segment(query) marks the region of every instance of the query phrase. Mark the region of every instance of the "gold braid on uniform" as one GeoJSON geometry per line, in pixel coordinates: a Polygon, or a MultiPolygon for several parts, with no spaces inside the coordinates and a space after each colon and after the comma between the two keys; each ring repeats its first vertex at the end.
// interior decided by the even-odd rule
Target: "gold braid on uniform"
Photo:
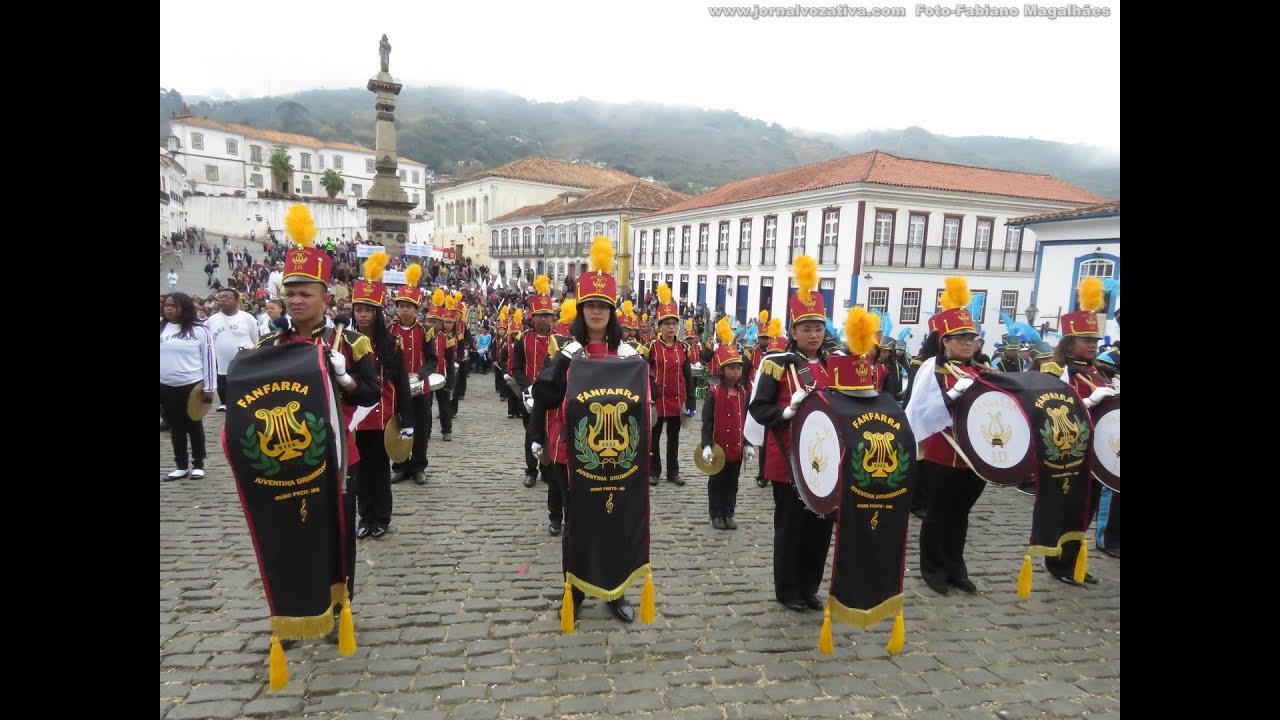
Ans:
{"type": "Polygon", "coordinates": [[[772,359],[767,359],[762,362],[760,369],[761,375],[768,375],[774,378],[776,381],[781,382],[784,371],[784,367],[772,359]]]}

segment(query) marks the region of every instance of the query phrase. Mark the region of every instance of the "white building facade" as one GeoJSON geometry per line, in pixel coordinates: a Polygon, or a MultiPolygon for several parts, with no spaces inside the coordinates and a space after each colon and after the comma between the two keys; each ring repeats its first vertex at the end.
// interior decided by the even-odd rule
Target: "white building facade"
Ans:
{"type": "MultiPolygon", "coordinates": [[[[313,137],[188,116],[170,117],[169,151],[188,169],[192,190],[214,196],[256,189],[295,195],[324,197],[328,194],[320,182],[327,169],[333,169],[343,178],[345,186],[336,196],[356,200],[364,197],[372,187],[376,172],[374,150],[357,144],[322,141],[313,137]],[[273,187],[270,159],[276,149],[285,149],[295,170],[291,179],[278,187],[273,187]]],[[[416,204],[410,215],[420,215],[428,209],[425,204],[427,185],[435,180],[425,164],[399,156],[397,160],[401,184],[410,200],[416,204]]]]}
{"type": "MultiPolygon", "coordinates": [[[[1047,322],[1049,331],[1060,332],[1059,316],[1079,310],[1076,290],[1083,279],[1090,276],[1120,281],[1120,202],[1116,201],[1070,211],[1020,218],[1009,224],[1036,233],[1038,248],[1031,301],[1037,308],[1037,320],[1031,324],[1038,328],[1047,322]]],[[[1107,293],[1105,336],[1120,339],[1120,327],[1114,318],[1119,305],[1119,287],[1107,293]]]]}
{"type": "Polygon", "coordinates": [[[174,233],[185,233],[187,226],[186,195],[190,189],[187,185],[185,167],[169,156],[166,149],[160,149],[160,240],[166,243],[174,233]]]}
{"type": "Polygon", "coordinates": [[[650,216],[632,220],[629,229],[639,298],[665,281],[678,301],[705,302],[713,312],[724,311],[743,322],[764,310],[785,315],[787,298],[794,292],[793,259],[806,254],[818,261],[819,286],[830,318],[841,324],[845,308],[858,305],[887,312],[898,335],[900,328],[911,328],[915,348],[927,332],[927,317],[939,310],[937,300],[949,275],[964,275],[974,293],[985,293],[986,302],[976,320],[991,326],[999,323],[998,311],[1021,316],[1030,302],[1036,272],[1037,248],[1035,233],[1008,226],[1009,221],[1029,214],[1075,207],[1100,197],[1047,177],[902,159],[880,153],[867,153],[729,184],[650,216]]]}
{"type": "Polygon", "coordinates": [[[491,223],[490,240],[493,250],[490,269],[501,277],[504,283],[518,279],[528,284],[539,274],[547,274],[554,289],[559,289],[567,278],[573,278],[587,270],[589,250],[595,236],[605,236],[612,242],[616,258],[620,251],[620,233],[629,215],[619,211],[601,213],[571,214],[549,218],[533,215],[491,223]]]}

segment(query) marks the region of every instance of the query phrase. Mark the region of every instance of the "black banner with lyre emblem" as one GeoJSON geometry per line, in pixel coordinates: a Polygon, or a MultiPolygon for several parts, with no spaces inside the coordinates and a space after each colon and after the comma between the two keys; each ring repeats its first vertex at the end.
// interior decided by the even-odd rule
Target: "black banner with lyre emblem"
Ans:
{"type": "Polygon", "coordinates": [[[334,627],[333,606],[343,600],[348,574],[342,500],[344,427],[321,347],[307,343],[289,343],[238,353],[228,370],[226,419],[222,446],[230,464],[253,543],[271,613],[273,631],[280,639],[322,637],[334,627]]]}
{"type": "Polygon", "coordinates": [[[907,537],[916,462],[916,441],[902,408],[885,392],[872,397],[851,397],[828,389],[825,394],[839,420],[841,432],[840,497],[829,604],[832,619],[865,628],[896,614],[902,607],[907,537]]]}
{"type": "Polygon", "coordinates": [[[640,357],[589,359],[580,356],[574,359],[568,373],[564,405],[565,431],[569,446],[568,473],[569,492],[565,549],[565,568],[568,581],[588,595],[611,601],[622,596],[630,582],[649,570],[649,387],[648,366],[640,357]]]}

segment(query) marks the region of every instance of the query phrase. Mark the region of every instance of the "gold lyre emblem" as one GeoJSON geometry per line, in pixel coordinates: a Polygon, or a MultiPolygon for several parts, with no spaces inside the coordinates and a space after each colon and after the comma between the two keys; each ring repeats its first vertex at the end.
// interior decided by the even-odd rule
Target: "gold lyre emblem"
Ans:
{"type": "Polygon", "coordinates": [[[1003,425],[1001,421],[1000,412],[988,413],[991,420],[987,426],[981,428],[982,437],[993,447],[1004,447],[1012,429],[1003,425]]]}
{"type": "Polygon", "coordinates": [[[301,408],[299,401],[290,401],[287,406],[256,410],[255,417],[265,422],[265,432],[258,432],[260,451],[265,455],[279,461],[285,461],[302,456],[301,451],[309,447],[312,441],[312,435],[306,423],[299,421],[295,414],[301,408]]]}
{"type": "Polygon", "coordinates": [[[294,265],[307,265],[311,257],[305,252],[300,251],[293,253],[291,258],[294,265]]]}
{"type": "Polygon", "coordinates": [[[800,301],[806,308],[813,309],[815,305],[816,300],[812,291],[802,294],[800,301]]]}
{"type": "Polygon", "coordinates": [[[897,470],[899,464],[896,450],[891,444],[895,436],[890,432],[878,433],[864,432],[863,437],[871,443],[865,452],[862,462],[863,469],[873,478],[883,479],[897,470]]]}
{"type": "Polygon", "coordinates": [[[601,464],[616,463],[618,455],[629,447],[630,441],[629,429],[623,422],[623,414],[629,406],[625,401],[614,404],[603,404],[595,401],[589,406],[589,410],[596,415],[596,421],[589,429],[587,439],[588,446],[601,457],[601,464]]]}
{"type": "Polygon", "coordinates": [[[860,381],[866,381],[869,373],[869,367],[866,362],[859,361],[855,363],[855,372],[860,381]]]}
{"type": "Polygon", "coordinates": [[[1070,408],[1065,406],[1054,408],[1047,408],[1046,411],[1052,421],[1052,433],[1051,440],[1058,449],[1063,452],[1069,452],[1077,442],[1080,436],[1080,432],[1078,424],[1072,421],[1069,415],[1070,408]]]}
{"type": "Polygon", "coordinates": [[[828,440],[827,434],[823,432],[815,432],[813,439],[810,443],[808,448],[809,462],[810,466],[816,474],[824,471],[827,466],[829,461],[823,451],[828,440]]]}
{"type": "Polygon", "coordinates": [[[597,274],[593,281],[594,288],[598,291],[602,291],[607,285],[607,281],[601,271],[597,271],[597,274]]]}

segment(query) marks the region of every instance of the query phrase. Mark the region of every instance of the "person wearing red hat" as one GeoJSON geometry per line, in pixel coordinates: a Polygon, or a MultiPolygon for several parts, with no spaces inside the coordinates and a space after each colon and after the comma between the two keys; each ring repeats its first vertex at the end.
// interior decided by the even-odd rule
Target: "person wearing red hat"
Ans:
{"type": "Polygon", "coordinates": [[[663,426],[667,427],[667,481],[682,487],[685,483],[679,476],[678,463],[679,434],[683,420],[693,416],[696,402],[691,363],[687,346],[675,338],[680,322],[678,306],[672,300],[670,288],[664,283],[658,287],[659,304],[656,311],[660,336],[650,345],[646,354],[654,387],[653,396],[656,404],[654,416],[655,420],[651,435],[650,470],[650,485],[657,486],[662,468],[660,448],[660,439],[663,426]]]}
{"type": "MultiPolygon", "coordinates": [[[[757,346],[752,358],[747,374],[747,385],[753,389],[758,379],[759,366],[768,355],[776,353],[783,353],[787,351],[788,339],[783,335],[781,319],[774,316],[770,321],[768,310],[762,310],[759,316],[759,328],[757,334],[757,346]]],[[[765,463],[766,453],[761,451],[758,455],[758,469],[756,477],[756,484],[761,488],[769,486],[769,481],[765,477],[765,463]]]]}
{"type": "Polygon", "coordinates": [[[712,525],[716,529],[735,530],[738,526],[734,518],[736,507],[740,472],[743,459],[752,460],[756,450],[744,441],[743,432],[747,403],[747,393],[740,383],[744,363],[733,341],[733,334],[727,317],[722,317],[716,328],[720,345],[715,351],[714,364],[721,381],[710,388],[704,400],[701,435],[703,461],[712,463],[712,444],[719,445],[724,453],[725,462],[720,472],[710,476],[708,483],[708,504],[712,525]]]}
{"type": "Polygon", "coordinates": [[[410,400],[409,380],[397,339],[386,327],[384,316],[388,290],[380,281],[389,256],[384,252],[377,252],[364,262],[365,279],[355,282],[352,292],[352,313],[357,331],[369,340],[372,348],[372,357],[381,382],[381,398],[356,425],[355,434],[362,461],[355,466],[357,502],[360,519],[356,533],[357,538],[382,538],[388,530],[392,512],[392,493],[390,479],[390,462],[385,445],[385,430],[393,414],[397,416],[401,428],[400,437],[406,439],[413,437],[413,410],[410,400]]]}
{"type": "MultiPolygon", "coordinates": [[[[550,294],[550,281],[546,275],[538,275],[534,282],[535,292],[529,299],[529,306],[533,327],[522,334],[513,344],[512,375],[522,394],[533,384],[549,356],[548,349],[553,321],[556,315],[550,294]]],[[[525,467],[524,486],[529,489],[536,485],[539,474],[539,463],[529,450],[532,442],[532,436],[529,429],[530,419],[527,411],[522,413],[525,429],[525,467]]],[[[560,535],[560,518],[557,513],[552,513],[549,500],[550,525],[549,530],[551,535],[560,535]]],[[[544,470],[541,478],[548,483],[548,472],[544,470]]]]}
{"type": "MultiPolygon", "coordinates": [[[[452,440],[452,414],[450,406],[450,398],[456,382],[455,353],[454,342],[445,331],[444,318],[451,315],[452,308],[448,307],[453,296],[447,296],[442,288],[437,287],[433,293],[431,306],[427,314],[427,320],[430,330],[428,341],[433,344],[437,363],[433,372],[444,376],[446,380],[445,386],[433,392],[441,431],[441,439],[447,442],[452,440]]],[[[429,416],[426,425],[426,434],[431,435],[432,425],[429,416]]]]}
{"type": "MultiPolygon", "coordinates": [[[[397,340],[403,356],[405,367],[413,379],[425,380],[430,373],[437,372],[438,362],[435,343],[431,342],[430,330],[418,321],[419,309],[424,299],[423,291],[418,287],[423,268],[415,262],[405,270],[405,284],[399,288],[394,297],[396,316],[389,328],[397,340]]],[[[395,484],[411,477],[418,486],[427,483],[428,451],[431,417],[431,389],[424,387],[422,394],[411,399],[413,436],[413,452],[405,462],[393,464],[390,482],[395,484]]]]}
{"type": "Polygon", "coordinates": [[[748,407],[749,416],[744,433],[748,441],[765,449],[765,478],[773,483],[774,511],[774,579],[776,599],[787,608],[799,612],[824,609],[824,604],[817,597],[825,567],[835,516],[821,517],[809,511],[794,488],[790,464],[791,422],[799,405],[810,392],[830,385],[825,347],[827,312],[818,285],[816,261],[811,256],[799,256],[794,264],[798,290],[788,301],[791,329],[789,352],[772,354],[763,359],[748,407]]]}

